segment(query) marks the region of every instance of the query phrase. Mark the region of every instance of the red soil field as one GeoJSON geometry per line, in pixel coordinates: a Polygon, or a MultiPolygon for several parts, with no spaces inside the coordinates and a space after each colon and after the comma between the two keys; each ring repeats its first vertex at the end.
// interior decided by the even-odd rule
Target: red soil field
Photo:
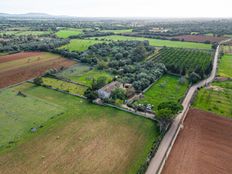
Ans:
{"type": "MultiPolygon", "coordinates": [[[[34,78],[41,75],[48,70],[54,68],[59,69],[63,67],[64,68],[68,67],[76,63],[73,61],[67,59],[61,58],[56,58],[58,59],[53,59],[41,62],[30,64],[30,62],[27,66],[21,67],[17,67],[6,71],[0,72],[0,88],[6,87],[15,84],[34,78]]],[[[5,56],[1,56],[0,61],[2,57],[5,57],[4,61],[11,61],[21,59],[27,57],[39,55],[44,53],[36,52],[22,52],[24,53],[19,53],[5,56]],[[17,59],[13,56],[16,55],[17,59]]]]}
{"type": "Polygon", "coordinates": [[[228,39],[228,37],[217,37],[213,36],[199,35],[183,35],[179,36],[171,37],[169,38],[173,38],[186,41],[197,42],[203,42],[201,43],[208,41],[212,43],[215,42],[220,42],[220,41],[228,39]]]}
{"type": "Polygon", "coordinates": [[[184,127],[179,134],[168,159],[161,174],[232,174],[232,119],[223,118],[211,113],[195,109],[190,109],[184,123],[184,127]]]}
{"type": "Polygon", "coordinates": [[[0,56],[0,63],[2,63],[10,61],[22,59],[26,57],[28,57],[37,56],[41,54],[41,52],[21,52],[19,53],[13,54],[2,56],[0,56]]]}

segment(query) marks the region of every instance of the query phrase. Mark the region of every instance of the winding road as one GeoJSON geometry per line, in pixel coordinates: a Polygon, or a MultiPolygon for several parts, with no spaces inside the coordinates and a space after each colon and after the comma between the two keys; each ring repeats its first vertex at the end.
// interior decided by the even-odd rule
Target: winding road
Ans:
{"type": "Polygon", "coordinates": [[[232,39],[229,39],[224,41],[220,42],[216,49],[213,62],[213,67],[210,75],[207,79],[203,80],[198,83],[194,85],[189,89],[187,94],[185,98],[182,103],[183,107],[183,111],[179,114],[177,115],[172,124],[170,128],[163,138],[155,155],[152,159],[150,163],[146,172],[146,174],[160,174],[166,161],[174,143],[178,134],[180,130],[183,126],[183,122],[188,112],[191,100],[194,94],[197,90],[199,88],[206,85],[214,80],[217,70],[217,64],[219,55],[220,45],[223,43],[230,41],[232,39]]]}

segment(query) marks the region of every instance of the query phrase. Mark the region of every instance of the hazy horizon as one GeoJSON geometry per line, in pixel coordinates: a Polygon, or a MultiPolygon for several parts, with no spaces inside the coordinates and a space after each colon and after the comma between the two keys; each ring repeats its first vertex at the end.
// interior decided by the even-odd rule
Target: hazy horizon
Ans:
{"type": "Polygon", "coordinates": [[[232,16],[230,9],[232,5],[232,1],[228,0],[221,0],[220,3],[213,3],[209,0],[201,1],[203,0],[174,0],[176,1],[170,0],[129,0],[125,1],[121,0],[91,0],[79,1],[71,0],[67,1],[63,0],[52,0],[48,1],[42,0],[38,1],[28,0],[21,0],[20,2],[17,0],[12,0],[10,1],[4,0],[0,2],[0,13],[21,14],[34,12],[39,13],[45,13],[53,15],[60,15],[82,17],[132,17],[165,18],[231,18],[232,16]]]}

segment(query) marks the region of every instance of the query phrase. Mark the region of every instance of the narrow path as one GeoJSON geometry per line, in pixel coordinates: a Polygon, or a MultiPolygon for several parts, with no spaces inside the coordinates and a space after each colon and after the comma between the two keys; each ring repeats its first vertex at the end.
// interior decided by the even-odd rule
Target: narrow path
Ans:
{"type": "Polygon", "coordinates": [[[232,39],[228,39],[219,43],[215,52],[213,63],[213,67],[210,76],[206,79],[201,81],[190,88],[185,98],[182,103],[183,107],[183,111],[179,114],[177,116],[174,120],[170,128],[163,138],[155,155],[152,159],[148,168],[146,172],[146,174],[160,174],[166,161],[174,143],[177,136],[182,126],[182,124],[185,118],[189,108],[191,100],[195,92],[199,88],[211,82],[212,82],[215,77],[217,70],[217,65],[220,47],[221,44],[229,41],[232,39]]]}

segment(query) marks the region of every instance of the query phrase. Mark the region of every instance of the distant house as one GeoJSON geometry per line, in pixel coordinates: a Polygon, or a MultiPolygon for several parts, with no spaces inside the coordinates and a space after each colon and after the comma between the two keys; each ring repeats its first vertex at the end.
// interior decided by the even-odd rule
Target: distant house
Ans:
{"type": "Polygon", "coordinates": [[[112,91],[118,88],[123,88],[123,84],[117,81],[114,81],[110,83],[103,87],[97,91],[99,97],[103,99],[111,97],[110,96],[112,91]]]}

